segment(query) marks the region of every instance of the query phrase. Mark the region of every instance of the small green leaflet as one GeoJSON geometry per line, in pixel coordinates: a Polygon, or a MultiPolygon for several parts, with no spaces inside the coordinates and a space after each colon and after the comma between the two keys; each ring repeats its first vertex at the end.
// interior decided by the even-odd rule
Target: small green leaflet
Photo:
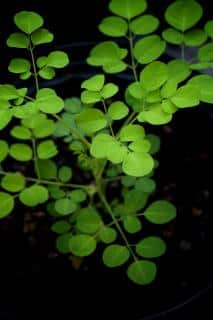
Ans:
{"type": "Polygon", "coordinates": [[[0,192],[0,219],[4,218],[5,217],[9,214],[10,214],[14,207],[14,198],[9,194],[4,192],[0,192]]]}
{"type": "Polygon", "coordinates": [[[150,261],[142,260],[138,260],[140,261],[136,261],[131,264],[130,265],[127,270],[127,274],[129,278],[130,279],[135,283],[141,285],[145,285],[149,284],[154,281],[155,277],[156,277],[157,269],[156,264],[150,261]]]}
{"type": "Polygon", "coordinates": [[[124,246],[116,244],[112,244],[105,249],[103,253],[103,261],[106,266],[111,268],[116,267],[118,267],[124,264],[129,259],[130,255],[129,250],[124,246]]]}
{"type": "Polygon", "coordinates": [[[153,203],[145,210],[144,215],[147,220],[153,223],[158,224],[164,224],[169,222],[175,218],[176,216],[176,210],[175,206],[167,201],[163,200],[160,200],[153,203]]]}

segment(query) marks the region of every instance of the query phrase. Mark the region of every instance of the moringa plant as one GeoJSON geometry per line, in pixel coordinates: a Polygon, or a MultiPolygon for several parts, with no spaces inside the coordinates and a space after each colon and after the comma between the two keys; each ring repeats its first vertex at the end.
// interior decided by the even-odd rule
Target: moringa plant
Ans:
{"type": "Polygon", "coordinates": [[[0,129],[3,130],[0,142],[0,170],[1,180],[0,203],[0,217],[4,218],[12,212],[17,202],[34,210],[39,206],[52,216],[52,231],[57,234],[56,247],[62,253],[82,258],[93,254],[97,246],[102,243],[103,251],[102,259],[104,264],[110,268],[126,265],[128,277],[135,283],[142,285],[151,283],[156,278],[157,264],[153,261],[165,253],[166,245],[163,239],[155,235],[143,236],[143,222],[159,225],[168,223],[176,217],[176,207],[164,199],[150,201],[150,196],[154,194],[156,186],[153,176],[158,163],[155,157],[160,148],[160,138],[149,132],[151,125],[164,125],[171,121],[175,113],[181,109],[198,106],[201,101],[213,104],[213,78],[205,74],[196,74],[197,70],[206,69],[213,66],[213,43],[208,40],[213,38],[213,21],[208,21],[202,29],[195,27],[203,15],[202,5],[192,0],[179,0],[169,5],[165,13],[165,19],[169,26],[161,35],[153,34],[158,29],[160,22],[158,18],[150,14],[144,14],[147,8],[146,0],[111,0],[109,6],[111,14],[100,23],[99,30],[111,39],[100,43],[91,50],[87,62],[90,66],[99,67],[92,77],[81,83],[81,99],[75,97],[62,100],[52,88],[40,88],[40,79],[54,79],[57,69],[64,68],[69,62],[67,54],[61,51],[54,51],[45,56],[38,56],[37,46],[52,42],[54,35],[42,26],[44,22],[41,16],[34,12],[22,11],[15,15],[14,22],[19,31],[11,34],[7,40],[7,46],[23,49],[23,56],[10,60],[8,70],[19,77],[19,85],[9,84],[0,84],[0,129]],[[169,60],[166,56],[167,43],[180,46],[181,54],[179,59],[169,60]],[[118,80],[111,82],[113,75],[127,71],[131,76],[127,86],[120,85],[118,80]],[[198,47],[197,56],[191,61],[185,60],[185,51],[186,47],[198,47]],[[32,95],[28,87],[23,84],[32,78],[35,82],[35,90],[32,95]]]}

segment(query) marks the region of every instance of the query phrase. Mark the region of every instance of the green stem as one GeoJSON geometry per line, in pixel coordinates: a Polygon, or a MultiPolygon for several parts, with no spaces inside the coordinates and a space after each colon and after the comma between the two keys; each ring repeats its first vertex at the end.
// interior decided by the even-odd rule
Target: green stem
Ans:
{"type": "Polygon", "coordinates": [[[110,215],[112,219],[112,220],[120,234],[123,240],[126,245],[126,246],[131,254],[134,260],[137,261],[137,258],[132,249],[131,246],[128,241],[125,234],[122,229],[119,223],[115,217],[111,208],[104,194],[103,193],[99,182],[97,180],[97,191],[101,201],[106,209],[110,215]]]}
{"type": "MultiPolygon", "coordinates": [[[[104,98],[102,101],[105,113],[106,115],[107,113],[107,108],[104,98]]],[[[114,133],[113,129],[111,124],[109,124],[110,130],[113,137],[115,136],[114,133]]]]}
{"type": "MultiPolygon", "coordinates": [[[[24,178],[28,181],[35,182],[39,184],[53,185],[58,186],[69,188],[77,188],[86,189],[90,186],[77,184],[64,183],[55,181],[51,181],[35,178],[30,177],[26,177],[24,178]]],[[[11,173],[11,172],[0,171],[0,175],[7,175],[11,173]]]]}
{"type": "Polygon", "coordinates": [[[134,56],[134,48],[133,37],[132,33],[130,29],[130,24],[129,26],[129,38],[128,36],[130,50],[131,62],[133,73],[135,80],[136,81],[138,81],[137,68],[134,56]]]}
{"type": "Polygon", "coordinates": [[[40,178],[40,172],[38,162],[36,147],[36,142],[35,138],[32,138],[33,155],[34,165],[35,172],[38,177],[39,180],[40,178]]]}
{"type": "Polygon", "coordinates": [[[81,142],[84,143],[87,148],[90,149],[90,145],[91,146],[89,142],[74,128],[70,127],[58,114],[52,114],[52,116],[62,123],[63,123],[63,124],[72,134],[76,135],[81,142]]]}
{"type": "Polygon", "coordinates": [[[29,49],[30,53],[32,62],[33,72],[34,77],[35,81],[36,90],[38,93],[39,89],[39,85],[37,73],[36,67],[35,60],[33,52],[33,49],[32,44],[30,39],[30,41],[29,49]]]}

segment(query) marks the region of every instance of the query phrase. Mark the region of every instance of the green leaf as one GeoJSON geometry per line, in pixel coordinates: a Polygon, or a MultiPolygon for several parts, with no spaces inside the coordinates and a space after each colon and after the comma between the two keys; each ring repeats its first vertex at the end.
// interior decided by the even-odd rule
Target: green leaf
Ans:
{"type": "Polygon", "coordinates": [[[125,142],[138,140],[139,139],[143,139],[145,136],[145,131],[143,127],[139,125],[130,124],[123,127],[120,132],[120,136],[119,136],[121,141],[125,142]]]}
{"type": "Polygon", "coordinates": [[[166,42],[167,41],[169,43],[176,44],[174,45],[179,45],[183,43],[184,41],[184,35],[180,32],[172,28],[169,28],[164,31],[163,30],[162,36],[166,42]]]}
{"type": "Polygon", "coordinates": [[[21,48],[28,48],[29,46],[29,38],[24,34],[20,32],[15,33],[11,34],[7,40],[7,45],[8,47],[21,48]]]}
{"type": "Polygon", "coordinates": [[[66,233],[61,235],[57,238],[56,243],[56,247],[59,252],[65,254],[70,253],[69,240],[70,242],[70,239],[74,236],[70,233],[66,233]]]}
{"type": "Polygon", "coordinates": [[[128,52],[126,49],[123,49],[118,46],[115,42],[111,41],[104,41],[106,42],[102,42],[97,45],[91,50],[89,58],[87,59],[87,63],[93,66],[102,66],[105,72],[114,73],[120,72],[125,70],[128,66],[121,60],[123,59],[127,56],[128,52]]]}
{"type": "Polygon", "coordinates": [[[3,140],[0,140],[0,162],[4,161],[6,158],[9,152],[9,147],[7,142],[3,140]]]}
{"type": "Polygon", "coordinates": [[[59,113],[64,107],[64,101],[59,97],[57,95],[53,89],[49,89],[45,88],[39,90],[36,96],[36,104],[40,111],[50,114],[59,113]]]}
{"type": "Polygon", "coordinates": [[[58,234],[62,234],[66,233],[70,230],[71,226],[70,223],[65,220],[63,220],[55,222],[51,227],[51,230],[56,233],[58,234]]]}
{"type": "Polygon", "coordinates": [[[20,194],[19,196],[19,200],[25,205],[30,207],[34,207],[47,201],[48,199],[48,189],[44,187],[36,184],[24,189],[20,194]]]}
{"type": "MultiPolygon", "coordinates": [[[[50,193],[52,198],[55,199],[60,199],[65,197],[66,195],[66,193],[58,186],[54,185],[50,185],[49,184],[48,189],[50,193]]],[[[57,213],[55,209],[55,202],[54,205],[54,211],[57,213]]]]}
{"type": "Polygon", "coordinates": [[[18,161],[23,161],[21,162],[30,161],[32,159],[33,155],[32,150],[29,146],[25,144],[18,143],[16,144],[12,144],[10,147],[9,153],[11,157],[18,161]]]}
{"type": "Polygon", "coordinates": [[[163,86],[161,90],[161,95],[163,99],[168,98],[174,95],[177,90],[177,81],[173,78],[172,78],[168,80],[163,86]]]}
{"type": "Polygon", "coordinates": [[[133,51],[136,59],[140,64],[147,64],[155,60],[161,56],[165,50],[166,48],[166,43],[159,36],[155,35],[151,35],[143,38],[136,43],[133,51]]]}
{"type": "Polygon", "coordinates": [[[65,216],[70,214],[76,211],[77,207],[76,203],[70,199],[68,198],[64,198],[57,200],[55,203],[55,209],[60,215],[65,216]]]}
{"type": "Polygon", "coordinates": [[[136,253],[140,256],[144,258],[155,258],[159,257],[165,253],[166,251],[166,245],[164,241],[161,238],[153,236],[149,236],[151,237],[147,237],[140,241],[136,246],[136,253]]]}
{"type": "Polygon", "coordinates": [[[31,139],[32,135],[31,136],[31,131],[29,129],[22,126],[14,126],[10,132],[11,136],[12,136],[17,139],[24,140],[26,140],[31,139]]]}
{"type": "Polygon", "coordinates": [[[91,134],[107,126],[107,121],[104,114],[100,110],[96,109],[92,109],[88,108],[90,109],[86,109],[79,114],[77,115],[76,120],[77,125],[87,134],[91,134]]]}
{"type": "Polygon", "coordinates": [[[138,190],[139,190],[146,193],[150,193],[154,192],[156,188],[156,184],[155,181],[147,177],[145,177],[137,179],[136,183],[135,184],[135,189],[138,190]]]}
{"type": "Polygon", "coordinates": [[[58,176],[61,181],[63,182],[67,182],[71,180],[72,176],[72,169],[70,167],[66,166],[62,166],[59,170],[58,172],[58,176]]]}
{"type": "Polygon", "coordinates": [[[116,85],[112,83],[109,83],[105,85],[104,86],[100,93],[103,99],[108,99],[112,97],[119,91],[119,87],[116,85]]]}
{"type": "Polygon", "coordinates": [[[116,230],[110,227],[102,227],[99,233],[99,237],[101,241],[107,244],[111,243],[115,241],[117,237],[117,233],[116,230]]]}
{"type": "Polygon", "coordinates": [[[58,153],[57,147],[53,140],[45,140],[38,144],[37,151],[38,156],[39,158],[44,160],[49,159],[57,155],[58,153]]]}
{"type": "Polygon", "coordinates": [[[19,98],[18,90],[12,85],[7,84],[5,85],[0,85],[0,97],[1,99],[10,100],[19,98]]]}
{"type": "Polygon", "coordinates": [[[9,214],[11,213],[11,212],[14,208],[14,198],[9,194],[4,192],[0,192],[0,219],[4,218],[5,217],[9,214]]]}
{"type": "Polygon", "coordinates": [[[161,143],[160,139],[157,135],[151,134],[147,135],[146,134],[146,139],[148,139],[150,141],[151,145],[151,150],[149,151],[152,155],[157,153],[160,149],[161,143]]]}
{"type": "Polygon", "coordinates": [[[201,70],[211,68],[213,67],[213,62],[202,62],[200,63],[192,63],[190,64],[190,68],[193,70],[201,70]]]}
{"type": "Polygon", "coordinates": [[[50,160],[44,160],[38,159],[38,165],[39,171],[41,178],[48,180],[52,180],[56,178],[57,176],[57,167],[54,161],[50,160]]]}
{"type": "Polygon", "coordinates": [[[40,77],[44,79],[49,80],[53,79],[55,77],[55,73],[56,74],[54,69],[49,67],[44,67],[43,69],[39,70],[38,74],[39,74],[40,77]]]}
{"type": "Polygon", "coordinates": [[[141,140],[137,140],[133,142],[128,146],[132,151],[141,152],[147,152],[149,151],[151,147],[151,142],[150,144],[149,140],[145,139],[139,139],[141,140]]]}
{"type": "MultiPolygon", "coordinates": [[[[143,209],[147,203],[148,199],[148,194],[144,192],[141,192],[141,190],[138,190],[134,188],[135,189],[129,190],[128,191],[128,192],[124,194],[124,201],[125,209],[127,209],[127,214],[132,213],[130,214],[135,214],[135,212],[136,212],[143,209]]],[[[121,213],[123,214],[121,215],[125,215],[125,213],[121,213]]],[[[125,212],[125,210],[123,211],[125,212]]]]}
{"type": "Polygon", "coordinates": [[[193,77],[189,80],[188,84],[193,86],[197,89],[196,90],[200,92],[200,100],[207,103],[213,104],[213,79],[211,76],[207,75],[198,75],[193,77]]]}
{"type": "Polygon", "coordinates": [[[207,35],[205,33],[202,29],[194,29],[185,33],[184,37],[184,41],[186,45],[190,47],[194,47],[202,45],[207,39],[207,35]]]}
{"type": "Polygon", "coordinates": [[[24,189],[26,181],[25,182],[25,177],[19,173],[9,173],[3,177],[1,183],[2,188],[10,192],[18,192],[24,189]]]}
{"type": "Polygon", "coordinates": [[[169,79],[173,79],[178,83],[179,83],[187,79],[190,75],[192,71],[191,71],[188,63],[180,59],[177,59],[170,61],[168,64],[169,79]]]}
{"type": "Polygon", "coordinates": [[[186,85],[181,87],[177,90],[175,94],[171,99],[171,100],[178,108],[182,108],[193,107],[199,105],[200,101],[200,92],[193,86],[188,84],[186,85]]]}
{"type": "MultiPolygon", "coordinates": [[[[143,99],[145,99],[147,94],[146,90],[143,88],[141,83],[139,82],[135,82],[131,83],[128,87],[127,94],[128,92],[131,96],[131,97],[135,98],[133,101],[133,105],[135,100],[135,99],[139,100],[143,100],[144,101],[143,99]]],[[[129,104],[131,105],[132,103],[126,99],[129,104]]]]}
{"type": "Polygon", "coordinates": [[[42,26],[44,21],[43,22],[43,18],[38,14],[34,12],[28,11],[22,11],[18,13],[17,13],[14,18],[14,21],[17,27],[24,32],[28,34],[30,34],[42,26]]]}
{"type": "Polygon", "coordinates": [[[209,37],[213,38],[213,20],[208,20],[210,21],[207,21],[204,28],[206,33],[209,37]]]}
{"type": "Polygon", "coordinates": [[[8,65],[8,70],[13,73],[17,73],[17,74],[26,72],[30,70],[31,66],[30,62],[28,60],[20,58],[16,58],[11,60],[9,66],[8,65]]]}
{"type": "Polygon", "coordinates": [[[146,35],[152,33],[158,28],[159,24],[159,19],[151,15],[147,14],[134,19],[130,24],[130,29],[134,34],[139,35],[146,35]]]}
{"type": "Polygon", "coordinates": [[[102,221],[99,215],[96,211],[96,210],[91,207],[87,207],[89,208],[84,208],[80,210],[76,219],[77,223],[76,222],[76,227],[82,232],[88,234],[95,234],[99,229],[102,225],[102,221]]]}
{"type": "Polygon", "coordinates": [[[80,110],[81,112],[83,107],[81,101],[78,97],[71,97],[73,98],[69,98],[65,99],[64,105],[64,109],[68,112],[72,114],[75,114],[80,112],[80,110]]]}
{"type": "Polygon", "coordinates": [[[148,174],[151,172],[154,166],[154,162],[152,158],[148,153],[136,152],[129,152],[124,158],[123,164],[122,166],[123,170],[127,175],[134,176],[138,177],[147,175],[148,174]]]}
{"type": "Polygon", "coordinates": [[[213,42],[212,42],[210,43],[209,43],[201,47],[198,51],[198,59],[202,62],[208,62],[213,60],[213,42]]]}
{"type": "Polygon", "coordinates": [[[116,101],[112,103],[111,103],[108,109],[108,114],[112,120],[118,120],[122,119],[128,115],[129,111],[128,106],[127,108],[126,104],[121,101],[116,101]]]}
{"type": "Polygon", "coordinates": [[[101,90],[103,88],[105,80],[105,75],[101,74],[99,74],[92,77],[87,80],[83,81],[82,85],[81,83],[81,88],[83,88],[87,90],[96,92],[101,90]]]}
{"type": "Polygon", "coordinates": [[[130,19],[138,15],[143,13],[146,9],[147,8],[147,4],[145,0],[111,0],[109,7],[110,11],[117,15],[118,15],[125,18],[129,20],[130,19]]]}
{"type": "Polygon", "coordinates": [[[106,150],[107,151],[113,143],[114,142],[114,138],[111,136],[107,134],[103,133],[97,135],[93,138],[92,143],[90,150],[91,155],[94,157],[99,159],[104,158],[105,158],[107,154],[106,150]],[[105,146],[105,148],[102,147],[105,146]]]}
{"type": "Polygon", "coordinates": [[[159,88],[165,83],[168,78],[168,69],[167,65],[161,62],[157,61],[150,63],[149,65],[144,68],[140,75],[140,81],[145,89],[148,91],[153,91],[159,88]]]}
{"type": "Polygon", "coordinates": [[[129,250],[124,246],[120,245],[112,244],[105,249],[103,253],[103,262],[106,266],[111,268],[118,267],[126,263],[130,256],[129,250]]]}
{"type": "Polygon", "coordinates": [[[69,60],[68,56],[65,52],[61,51],[54,51],[50,53],[47,58],[47,66],[57,68],[62,68],[68,65],[69,64],[69,60]]]}
{"type": "Polygon", "coordinates": [[[171,101],[167,99],[168,100],[163,100],[162,104],[161,105],[162,110],[166,113],[170,114],[174,114],[178,109],[171,101]]]}
{"type": "Polygon", "coordinates": [[[40,69],[45,67],[47,64],[47,57],[46,56],[42,56],[38,58],[36,62],[36,63],[38,67],[39,69],[40,67],[40,69]]]}
{"type": "Polygon", "coordinates": [[[69,241],[69,246],[71,253],[72,253],[77,256],[82,257],[91,255],[95,250],[96,248],[96,243],[95,239],[91,236],[89,235],[85,235],[82,234],[78,235],[74,235],[69,241]]]}
{"type": "Polygon", "coordinates": [[[167,201],[161,200],[160,200],[153,203],[145,210],[144,215],[147,220],[155,224],[164,224],[169,222],[175,218],[176,216],[176,210],[175,206],[167,201]]]}
{"type": "Polygon", "coordinates": [[[94,104],[101,101],[101,94],[99,92],[87,91],[83,91],[81,95],[81,100],[83,104],[94,104]]]}
{"type": "Polygon", "coordinates": [[[87,196],[86,192],[85,191],[80,189],[75,189],[77,190],[74,190],[69,193],[69,197],[71,197],[71,199],[77,203],[80,203],[86,200],[87,196]]]}
{"type": "Polygon", "coordinates": [[[165,14],[165,18],[168,23],[175,28],[183,32],[192,27],[199,21],[202,16],[203,12],[201,5],[197,2],[193,0],[178,0],[171,4],[167,9],[165,14]]]}
{"type": "Polygon", "coordinates": [[[161,104],[155,104],[157,105],[153,105],[153,106],[150,110],[146,111],[143,111],[139,113],[138,118],[137,116],[138,121],[147,122],[153,125],[161,125],[169,123],[172,119],[172,114],[167,113],[163,111],[161,104]]]}
{"type": "Polygon", "coordinates": [[[107,36],[118,37],[125,36],[128,30],[128,26],[127,22],[123,19],[119,17],[114,16],[110,16],[102,20],[101,24],[99,26],[99,30],[104,34],[109,35],[107,36]]]}
{"type": "Polygon", "coordinates": [[[48,119],[44,119],[39,122],[39,126],[33,129],[33,135],[37,138],[44,138],[49,136],[53,134],[55,130],[56,126],[56,123],[52,120],[48,119]]]}
{"type": "Polygon", "coordinates": [[[130,265],[127,270],[127,274],[130,280],[131,280],[135,283],[141,285],[145,285],[149,284],[154,281],[155,277],[156,277],[157,269],[156,264],[150,261],[142,260],[140,261],[136,261],[131,264],[130,265]]]}
{"type": "Polygon", "coordinates": [[[48,30],[44,28],[41,28],[37,30],[31,35],[31,37],[33,45],[38,45],[52,42],[54,38],[54,35],[48,30]]]}
{"type": "Polygon", "coordinates": [[[32,72],[30,71],[26,71],[28,72],[21,73],[19,76],[20,79],[22,80],[26,80],[30,78],[32,74],[32,72]]]}
{"type": "Polygon", "coordinates": [[[132,216],[126,216],[125,218],[124,216],[123,222],[124,228],[128,233],[133,234],[139,232],[142,228],[142,224],[140,220],[136,217],[132,216]]]}
{"type": "Polygon", "coordinates": [[[8,109],[0,109],[0,130],[4,129],[9,123],[12,119],[12,111],[8,109]]]}

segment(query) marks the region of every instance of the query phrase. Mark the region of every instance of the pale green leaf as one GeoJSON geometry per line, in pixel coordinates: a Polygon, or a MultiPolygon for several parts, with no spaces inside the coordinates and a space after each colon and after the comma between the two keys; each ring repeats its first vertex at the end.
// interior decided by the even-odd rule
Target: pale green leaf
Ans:
{"type": "Polygon", "coordinates": [[[164,241],[161,238],[153,236],[149,236],[140,241],[139,242],[136,246],[136,253],[140,256],[144,258],[155,258],[159,257],[165,253],[166,251],[166,245],[164,241]]]}
{"type": "Polygon", "coordinates": [[[72,253],[77,256],[82,257],[91,255],[95,250],[96,248],[96,242],[94,238],[92,236],[88,235],[78,234],[80,235],[75,235],[69,239],[69,246],[71,253],[72,253]]]}
{"type": "Polygon", "coordinates": [[[3,177],[1,183],[2,188],[10,192],[18,192],[24,189],[26,181],[25,182],[25,178],[22,174],[18,173],[9,173],[3,177]]]}
{"type": "Polygon", "coordinates": [[[28,48],[29,46],[29,38],[24,34],[20,32],[16,32],[18,33],[12,33],[7,40],[7,45],[8,47],[21,48],[28,48]]]}
{"type": "Polygon", "coordinates": [[[124,246],[115,244],[112,244],[105,249],[103,253],[103,262],[106,266],[111,268],[116,267],[118,267],[126,263],[130,256],[129,250],[124,246]]]}
{"type": "Polygon", "coordinates": [[[152,33],[158,28],[159,24],[159,19],[151,15],[147,14],[134,19],[130,24],[130,29],[134,34],[139,35],[146,35],[152,33]]]}
{"type": "Polygon", "coordinates": [[[87,134],[90,134],[95,132],[106,127],[107,123],[107,121],[105,115],[100,110],[96,109],[92,109],[88,108],[90,109],[86,109],[79,114],[77,115],[76,120],[77,125],[87,134]]]}
{"type": "Polygon", "coordinates": [[[119,17],[114,16],[110,16],[102,20],[101,24],[99,26],[99,30],[104,34],[109,35],[107,36],[118,37],[125,36],[128,30],[128,26],[127,22],[123,19],[119,17]]]}
{"type": "Polygon", "coordinates": [[[199,105],[200,101],[200,92],[193,86],[188,84],[181,87],[176,91],[175,95],[171,97],[171,101],[179,108],[183,108],[192,107],[199,105]]]}
{"type": "Polygon", "coordinates": [[[146,9],[147,8],[147,4],[145,0],[111,0],[110,5],[109,3],[109,8],[114,14],[118,15],[127,19],[130,19],[138,15],[143,13],[146,9]]]}
{"type": "Polygon", "coordinates": [[[4,192],[0,192],[0,219],[4,218],[9,215],[14,208],[14,198],[9,194],[4,192]]]}
{"type": "Polygon", "coordinates": [[[167,9],[165,14],[165,18],[168,23],[175,28],[183,32],[192,27],[199,21],[202,16],[203,12],[201,5],[197,2],[193,0],[178,0],[171,4],[167,9]]]}
{"type": "Polygon", "coordinates": [[[155,277],[156,277],[157,269],[156,264],[150,261],[142,260],[140,261],[136,261],[131,264],[130,265],[127,270],[127,274],[130,280],[131,280],[135,283],[141,285],[145,285],[149,284],[154,281],[155,277]]]}
{"type": "Polygon", "coordinates": [[[140,64],[147,64],[157,59],[162,55],[166,48],[166,43],[157,35],[152,35],[143,38],[136,43],[133,51],[136,59],[140,64]]]}
{"type": "Polygon", "coordinates": [[[32,33],[31,37],[33,45],[38,45],[52,42],[54,38],[54,35],[48,30],[44,28],[41,28],[32,33]]]}
{"type": "Polygon", "coordinates": [[[12,144],[10,147],[9,153],[11,157],[18,161],[24,162],[26,161],[30,161],[32,159],[32,155],[33,156],[31,147],[26,144],[16,143],[18,144],[12,144]]]}
{"type": "Polygon", "coordinates": [[[144,215],[147,220],[155,224],[164,224],[169,222],[175,218],[176,216],[176,210],[175,206],[167,201],[163,200],[159,200],[159,201],[154,202],[145,210],[144,215]]]}
{"type": "Polygon", "coordinates": [[[57,155],[58,153],[57,147],[53,140],[45,140],[38,144],[37,150],[38,158],[44,160],[49,159],[57,155]]]}
{"type": "Polygon", "coordinates": [[[135,152],[129,152],[125,157],[122,165],[123,171],[128,175],[137,177],[144,176],[150,173],[152,170],[154,166],[154,161],[151,156],[147,153],[135,152]]]}
{"type": "Polygon", "coordinates": [[[111,104],[110,105],[108,109],[108,114],[112,120],[118,120],[122,119],[128,115],[129,111],[128,106],[127,108],[126,104],[121,101],[116,101],[111,104]]]}
{"type": "Polygon", "coordinates": [[[48,199],[48,189],[43,186],[41,186],[36,184],[24,189],[20,194],[19,196],[19,200],[25,205],[30,207],[34,207],[47,201],[48,199]]]}
{"type": "Polygon", "coordinates": [[[161,62],[157,61],[153,62],[144,68],[140,75],[140,81],[145,89],[148,91],[152,91],[157,89],[161,87],[166,81],[168,78],[168,69],[167,65],[161,62]]]}
{"type": "Polygon", "coordinates": [[[81,83],[81,88],[83,88],[87,90],[96,92],[97,91],[101,91],[102,87],[103,88],[105,80],[105,75],[101,74],[99,74],[94,76],[93,76],[87,80],[83,81],[82,85],[81,83]]]}
{"type": "Polygon", "coordinates": [[[17,13],[14,18],[14,21],[17,27],[24,32],[28,34],[30,34],[41,27],[43,24],[43,18],[38,14],[34,12],[28,11],[22,11],[18,13],[17,13]]]}

